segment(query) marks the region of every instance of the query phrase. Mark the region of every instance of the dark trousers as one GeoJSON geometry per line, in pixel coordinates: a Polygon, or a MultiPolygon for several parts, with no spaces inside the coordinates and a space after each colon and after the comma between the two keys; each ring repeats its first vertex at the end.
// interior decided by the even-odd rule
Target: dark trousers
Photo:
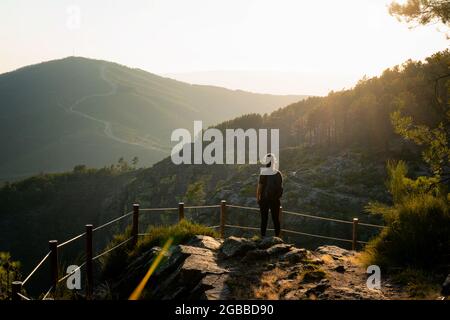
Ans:
{"type": "Polygon", "coordinates": [[[261,218],[261,235],[263,238],[266,234],[266,232],[268,221],[268,215],[269,209],[271,212],[272,219],[274,226],[275,232],[275,236],[279,237],[280,235],[280,224],[279,215],[280,201],[279,199],[277,200],[261,200],[259,204],[260,208],[261,218]]]}

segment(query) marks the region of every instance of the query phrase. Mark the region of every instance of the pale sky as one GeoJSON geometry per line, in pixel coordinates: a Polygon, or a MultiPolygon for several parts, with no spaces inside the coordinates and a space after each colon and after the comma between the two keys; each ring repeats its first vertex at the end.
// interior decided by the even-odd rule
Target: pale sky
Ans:
{"type": "Polygon", "coordinates": [[[132,67],[137,67],[153,73],[168,75],[190,82],[206,83],[259,92],[282,94],[325,94],[329,91],[353,86],[360,77],[379,75],[384,69],[403,62],[410,58],[417,60],[450,46],[445,34],[437,31],[439,25],[411,28],[388,15],[387,6],[390,0],[221,0],[61,0],[0,0],[0,74],[27,65],[74,55],[113,61],[132,67]]]}

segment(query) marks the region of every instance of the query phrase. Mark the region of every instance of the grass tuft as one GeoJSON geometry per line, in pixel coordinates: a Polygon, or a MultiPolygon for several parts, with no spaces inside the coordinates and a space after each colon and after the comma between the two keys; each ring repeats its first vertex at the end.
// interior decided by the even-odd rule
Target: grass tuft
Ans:
{"type": "MultiPolygon", "coordinates": [[[[150,226],[147,231],[147,235],[140,239],[135,248],[131,248],[131,242],[116,249],[101,259],[102,271],[102,279],[113,279],[119,276],[126,268],[128,264],[141,255],[155,246],[162,246],[169,238],[173,238],[173,245],[185,243],[196,235],[204,235],[214,237],[219,237],[218,233],[206,226],[190,222],[186,220],[182,220],[181,222],[175,225],[167,226],[150,226]]],[[[123,241],[127,239],[131,236],[131,227],[128,227],[124,233],[115,235],[112,242],[107,247],[107,249],[111,248],[123,241]]]]}

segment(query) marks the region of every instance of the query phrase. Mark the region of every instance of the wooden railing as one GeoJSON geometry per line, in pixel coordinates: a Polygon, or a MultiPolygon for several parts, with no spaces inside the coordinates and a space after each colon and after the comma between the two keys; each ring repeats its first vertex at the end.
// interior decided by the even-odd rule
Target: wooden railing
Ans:
{"type": "MultiPolygon", "coordinates": [[[[23,281],[17,280],[12,282],[12,289],[11,300],[33,300],[22,293],[25,286],[38,269],[42,267],[47,260],[49,264],[51,284],[50,288],[43,297],[44,301],[52,293],[54,298],[58,284],[65,280],[83,267],[86,266],[86,297],[89,299],[92,295],[94,286],[93,271],[93,262],[131,241],[132,246],[136,246],[139,236],[144,236],[148,234],[139,233],[139,218],[140,214],[145,212],[178,211],[178,221],[185,219],[185,209],[191,209],[220,208],[220,224],[217,226],[209,226],[212,228],[218,228],[221,237],[225,238],[225,228],[232,228],[248,230],[260,230],[255,227],[227,224],[227,208],[234,208],[251,211],[255,211],[259,212],[259,208],[235,205],[230,205],[223,199],[219,205],[185,206],[183,202],[180,202],[177,207],[163,208],[149,208],[141,209],[139,204],[133,204],[133,210],[121,216],[99,226],[94,228],[92,224],[85,225],[85,232],[63,242],[59,244],[57,240],[51,240],[48,242],[49,246],[49,252],[41,259],[33,270],[28,275],[23,281]],[[93,254],[93,233],[122,220],[132,215],[131,234],[129,238],[95,256],[93,254]],[[85,252],[85,261],[79,266],[71,272],[60,278],[58,272],[58,250],[66,245],[84,237],[86,247],[85,252]]],[[[354,218],[350,221],[284,210],[280,205],[279,215],[282,233],[292,234],[350,243],[353,251],[357,249],[357,244],[365,244],[368,242],[358,240],[358,225],[382,229],[386,226],[359,222],[359,218],[354,218]],[[352,225],[352,239],[347,239],[296,231],[283,228],[283,215],[285,214],[306,218],[352,225]]]]}

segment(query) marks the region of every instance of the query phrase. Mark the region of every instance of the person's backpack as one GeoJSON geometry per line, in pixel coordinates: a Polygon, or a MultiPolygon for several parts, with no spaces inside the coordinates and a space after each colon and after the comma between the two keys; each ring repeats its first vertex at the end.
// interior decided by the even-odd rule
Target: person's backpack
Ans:
{"type": "Polygon", "coordinates": [[[265,182],[264,189],[262,194],[262,198],[268,200],[278,200],[282,195],[283,190],[282,185],[282,178],[280,172],[275,173],[277,174],[271,175],[266,175],[265,178],[265,182]]]}

